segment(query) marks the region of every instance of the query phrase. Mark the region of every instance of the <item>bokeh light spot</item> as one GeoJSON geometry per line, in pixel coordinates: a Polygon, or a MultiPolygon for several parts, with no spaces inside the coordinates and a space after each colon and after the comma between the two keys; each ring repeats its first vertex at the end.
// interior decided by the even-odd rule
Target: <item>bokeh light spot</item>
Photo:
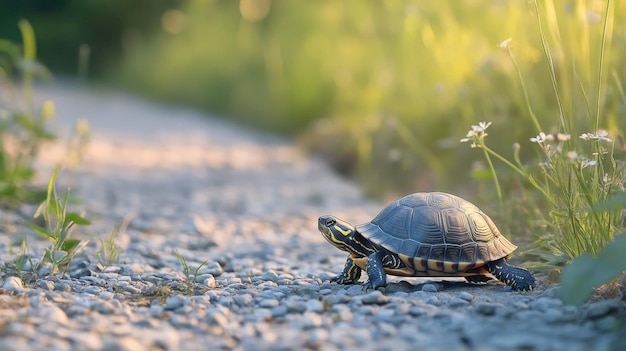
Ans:
{"type": "Polygon", "coordinates": [[[177,34],[181,32],[185,28],[186,24],[186,15],[182,11],[175,9],[171,9],[164,12],[161,18],[161,25],[165,31],[171,34],[177,34]]]}
{"type": "Polygon", "coordinates": [[[268,14],[270,10],[270,0],[240,0],[240,12],[243,18],[247,20],[252,22],[256,22],[261,20],[265,18],[268,14]]]}

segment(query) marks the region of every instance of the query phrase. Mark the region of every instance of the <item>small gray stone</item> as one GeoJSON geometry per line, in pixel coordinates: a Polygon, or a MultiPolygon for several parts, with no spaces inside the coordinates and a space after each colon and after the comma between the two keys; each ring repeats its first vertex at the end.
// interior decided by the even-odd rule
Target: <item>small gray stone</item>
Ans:
{"type": "Polygon", "coordinates": [[[290,313],[303,313],[307,310],[307,306],[305,302],[304,301],[296,300],[289,300],[285,302],[285,303],[290,313]]]}
{"type": "Polygon", "coordinates": [[[166,298],[165,307],[166,310],[174,310],[179,308],[183,306],[185,302],[185,297],[184,297],[180,295],[171,295],[173,296],[169,296],[166,298]]]}
{"type": "Polygon", "coordinates": [[[102,271],[104,273],[117,273],[115,274],[122,272],[122,267],[116,266],[107,266],[109,267],[105,267],[102,271]]]}
{"type": "Polygon", "coordinates": [[[283,317],[284,316],[288,314],[288,307],[285,305],[280,305],[271,309],[271,314],[273,318],[283,317]]]}
{"type": "Polygon", "coordinates": [[[452,308],[457,308],[466,306],[470,303],[467,300],[459,298],[453,298],[449,300],[448,305],[452,308]]]}
{"type": "Polygon", "coordinates": [[[544,315],[543,317],[547,323],[558,323],[564,321],[564,314],[558,309],[554,308],[550,308],[544,312],[544,315]]]}
{"type": "Polygon", "coordinates": [[[107,300],[105,301],[111,300],[114,298],[115,294],[111,292],[105,291],[98,293],[98,298],[102,299],[103,300],[107,300]]]}
{"type": "Polygon", "coordinates": [[[208,264],[204,266],[199,270],[199,274],[211,274],[216,277],[221,276],[224,272],[224,271],[221,265],[217,262],[209,262],[208,264]]]}
{"type": "Polygon", "coordinates": [[[46,303],[48,304],[43,304],[39,307],[38,312],[40,317],[44,319],[46,323],[66,325],[68,322],[68,318],[65,312],[55,304],[51,303],[46,303]]]}
{"type": "Polygon", "coordinates": [[[427,292],[437,292],[440,290],[437,285],[438,284],[429,283],[427,283],[422,286],[422,291],[427,292]]]}
{"type": "Polygon", "coordinates": [[[24,289],[23,283],[22,282],[19,278],[14,276],[9,276],[5,281],[3,285],[3,288],[9,291],[16,292],[18,292],[24,289]]]}
{"type": "Polygon", "coordinates": [[[278,274],[275,272],[271,270],[270,270],[263,272],[261,278],[265,281],[271,281],[276,282],[278,278],[278,274]]]}
{"type": "Polygon", "coordinates": [[[309,312],[322,312],[323,308],[323,306],[322,302],[316,299],[306,300],[306,311],[309,312]]]}
{"type": "Polygon", "coordinates": [[[206,318],[209,323],[217,324],[218,325],[222,327],[226,327],[228,324],[228,319],[225,314],[221,311],[213,309],[208,311],[207,312],[206,318]]]}
{"type": "Polygon", "coordinates": [[[376,320],[381,322],[394,323],[395,321],[395,313],[393,310],[389,309],[382,309],[374,314],[375,321],[376,320]]]}
{"type": "Polygon", "coordinates": [[[267,320],[271,319],[272,315],[270,310],[266,308],[262,308],[258,309],[255,309],[253,313],[255,320],[260,321],[267,320]]]}
{"type": "Polygon", "coordinates": [[[483,315],[487,316],[491,316],[495,315],[496,311],[501,308],[503,308],[503,305],[494,303],[490,303],[480,302],[474,305],[475,311],[480,314],[483,315]]]}
{"type": "Polygon", "coordinates": [[[586,306],[586,318],[591,319],[597,319],[605,316],[619,309],[622,303],[617,300],[602,300],[604,301],[593,302],[586,306]]]}
{"type": "Polygon", "coordinates": [[[248,294],[243,294],[233,297],[233,300],[237,305],[242,306],[251,305],[254,301],[252,295],[248,294]]]}
{"type": "Polygon", "coordinates": [[[323,321],[321,315],[317,313],[311,312],[306,312],[302,317],[301,319],[302,327],[306,329],[314,328],[322,326],[323,321]]]}
{"type": "Polygon", "coordinates": [[[531,304],[531,308],[540,311],[544,312],[551,308],[560,308],[563,304],[563,303],[560,299],[547,297],[540,297],[531,304]]]}
{"type": "Polygon", "coordinates": [[[361,297],[361,300],[363,304],[378,304],[380,305],[388,303],[388,299],[382,292],[378,290],[373,291],[366,294],[361,297]]]}
{"type": "Polygon", "coordinates": [[[42,280],[37,283],[37,284],[40,288],[47,291],[51,291],[55,290],[55,283],[52,281],[46,280],[42,280]]]}
{"type": "Polygon", "coordinates": [[[259,307],[266,308],[271,308],[276,307],[279,305],[279,301],[275,299],[264,299],[259,302],[259,307]]]}
{"type": "Polygon", "coordinates": [[[474,299],[474,297],[473,295],[469,293],[464,291],[465,292],[460,292],[457,297],[462,300],[464,300],[470,302],[474,299]]]}

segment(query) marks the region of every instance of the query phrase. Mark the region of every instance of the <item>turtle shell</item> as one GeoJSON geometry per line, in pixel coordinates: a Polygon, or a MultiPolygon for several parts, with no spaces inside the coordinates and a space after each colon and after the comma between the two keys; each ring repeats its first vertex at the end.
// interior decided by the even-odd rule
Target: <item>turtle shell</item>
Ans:
{"type": "Polygon", "coordinates": [[[483,266],[485,263],[509,256],[517,248],[502,235],[491,219],[473,204],[457,196],[440,192],[416,193],[403,197],[384,208],[371,222],[356,226],[358,232],[373,243],[399,256],[406,267],[404,275],[434,275],[438,274],[449,275],[472,275],[476,273],[475,268],[483,266]]]}

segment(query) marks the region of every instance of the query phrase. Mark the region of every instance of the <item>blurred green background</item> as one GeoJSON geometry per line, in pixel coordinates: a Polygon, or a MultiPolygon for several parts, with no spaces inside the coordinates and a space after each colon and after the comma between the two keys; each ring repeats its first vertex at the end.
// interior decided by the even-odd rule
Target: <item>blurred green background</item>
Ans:
{"type": "MultiPolygon", "coordinates": [[[[279,0],[201,0],[195,1],[127,0],[42,0],[0,1],[0,37],[20,42],[17,20],[24,18],[31,22],[37,35],[38,58],[58,76],[79,74],[91,83],[103,83],[162,101],[193,106],[260,129],[289,135],[305,148],[322,156],[339,171],[359,180],[373,196],[389,196],[414,191],[445,190],[472,196],[492,197],[490,174],[485,168],[481,152],[459,143],[472,124],[490,120],[488,145],[510,158],[514,142],[520,143],[523,160],[538,162],[529,138],[539,134],[528,114],[517,74],[508,54],[498,45],[507,38],[528,89],[532,107],[546,133],[561,131],[558,108],[539,32],[537,14],[532,2],[503,0],[429,1],[407,0],[347,1],[327,0],[305,1],[279,0]]],[[[602,101],[595,101],[606,1],[544,1],[539,2],[539,15],[555,67],[563,105],[573,140],[582,133],[595,131],[590,112],[601,104],[601,127],[621,136],[626,124],[623,84],[626,73],[626,1],[613,2],[603,77],[602,101]]],[[[519,186],[513,176],[507,181],[508,168],[495,165],[509,191],[519,186]]],[[[624,159],[620,149],[615,156],[624,159]]]]}

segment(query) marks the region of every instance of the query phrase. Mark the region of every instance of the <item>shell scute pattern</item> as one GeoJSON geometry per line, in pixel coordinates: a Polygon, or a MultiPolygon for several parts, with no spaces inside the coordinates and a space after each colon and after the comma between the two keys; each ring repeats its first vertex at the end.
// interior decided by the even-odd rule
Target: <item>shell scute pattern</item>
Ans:
{"type": "Polygon", "coordinates": [[[356,227],[359,232],[374,243],[414,261],[415,270],[422,266],[427,266],[428,270],[445,271],[449,273],[460,272],[509,255],[517,247],[503,237],[491,219],[473,204],[453,195],[442,193],[416,193],[400,199],[386,207],[370,222],[356,227]]]}
{"type": "Polygon", "coordinates": [[[442,243],[442,234],[441,230],[442,226],[441,219],[441,215],[439,211],[430,207],[422,207],[414,211],[411,220],[411,228],[410,238],[415,241],[425,244],[433,245],[442,243]]]}

